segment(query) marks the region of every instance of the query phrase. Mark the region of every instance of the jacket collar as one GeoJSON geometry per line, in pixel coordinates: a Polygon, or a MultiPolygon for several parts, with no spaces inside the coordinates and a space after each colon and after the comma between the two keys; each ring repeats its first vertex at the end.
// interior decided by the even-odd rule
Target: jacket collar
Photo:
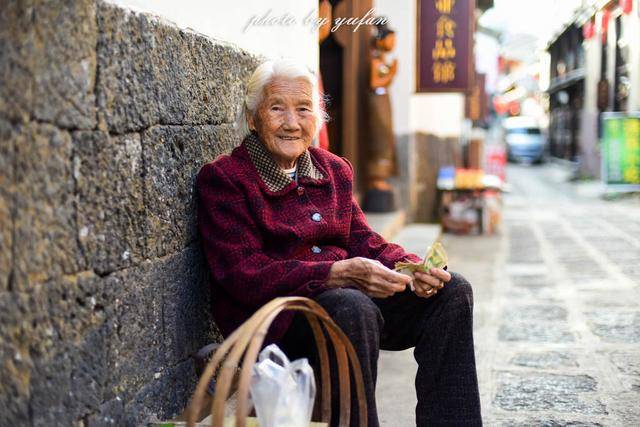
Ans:
{"type": "MultiPolygon", "coordinates": [[[[260,177],[270,191],[274,192],[278,192],[290,185],[293,181],[277,164],[270,153],[255,133],[252,133],[244,139],[244,143],[250,158],[257,170],[260,177]]],[[[299,177],[307,177],[316,180],[320,180],[324,178],[322,172],[313,164],[309,150],[307,150],[297,159],[297,172],[299,177]]]]}

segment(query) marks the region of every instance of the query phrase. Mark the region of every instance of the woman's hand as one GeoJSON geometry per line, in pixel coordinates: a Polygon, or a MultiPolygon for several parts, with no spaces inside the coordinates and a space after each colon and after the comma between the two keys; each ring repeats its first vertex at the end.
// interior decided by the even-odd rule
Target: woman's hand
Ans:
{"type": "Polygon", "coordinates": [[[431,268],[428,273],[416,272],[414,273],[415,279],[413,283],[414,285],[414,290],[415,294],[421,297],[428,298],[436,295],[438,290],[442,288],[444,284],[451,280],[451,274],[445,270],[437,268],[431,268]]]}
{"type": "Polygon", "coordinates": [[[396,272],[388,268],[378,261],[360,257],[337,261],[332,265],[326,285],[330,287],[340,287],[350,285],[354,285],[359,288],[362,292],[372,297],[379,298],[385,298],[392,295],[396,292],[404,291],[406,287],[411,281],[411,277],[396,272]]]}

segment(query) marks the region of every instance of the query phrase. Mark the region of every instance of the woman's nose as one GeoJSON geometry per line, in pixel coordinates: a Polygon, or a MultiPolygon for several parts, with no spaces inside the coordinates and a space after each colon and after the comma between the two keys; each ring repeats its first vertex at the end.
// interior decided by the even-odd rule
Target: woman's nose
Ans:
{"type": "Polygon", "coordinates": [[[296,116],[294,112],[292,111],[286,111],[284,117],[283,127],[288,130],[296,130],[299,128],[299,124],[296,116]]]}

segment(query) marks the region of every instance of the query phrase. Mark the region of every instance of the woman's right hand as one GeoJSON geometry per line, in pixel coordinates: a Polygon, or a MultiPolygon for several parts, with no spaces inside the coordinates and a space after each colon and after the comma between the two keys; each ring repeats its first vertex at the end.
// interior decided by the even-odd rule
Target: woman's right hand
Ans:
{"type": "Polygon", "coordinates": [[[390,296],[397,292],[404,291],[406,287],[412,281],[411,277],[394,271],[388,268],[378,261],[360,257],[337,261],[331,267],[326,285],[332,288],[354,285],[364,293],[372,297],[379,298],[385,298],[390,296]]]}

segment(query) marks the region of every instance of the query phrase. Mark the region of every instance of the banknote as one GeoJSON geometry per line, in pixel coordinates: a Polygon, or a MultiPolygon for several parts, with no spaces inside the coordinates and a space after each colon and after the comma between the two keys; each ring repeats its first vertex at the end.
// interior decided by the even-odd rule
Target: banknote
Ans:
{"type": "Polygon", "coordinates": [[[437,241],[427,248],[426,254],[422,262],[418,263],[406,262],[397,262],[394,267],[395,271],[412,276],[413,278],[413,273],[417,271],[423,272],[427,272],[432,268],[444,268],[448,262],[448,257],[443,245],[440,241],[437,241]]]}

